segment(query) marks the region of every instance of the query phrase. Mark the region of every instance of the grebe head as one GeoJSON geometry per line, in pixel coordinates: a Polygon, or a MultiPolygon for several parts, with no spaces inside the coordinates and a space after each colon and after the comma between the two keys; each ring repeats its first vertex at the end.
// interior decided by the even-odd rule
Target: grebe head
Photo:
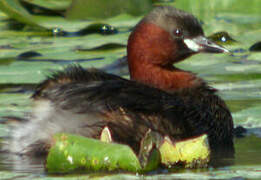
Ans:
{"type": "MultiPolygon", "coordinates": [[[[149,14],[142,19],[131,34],[129,38],[127,50],[130,74],[132,79],[143,82],[143,78],[144,70],[149,71],[146,67],[150,67],[152,68],[156,66],[170,70],[174,68],[172,64],[180,61],[192,55],[201,52],[218,53],[229,52],[226,49],[208,40],[205,36],[202,28],[198,20],[192,15],[183,11],[170,7],[160,6],[151,11],[149,14]]],[[[149,84],[153,82],[144,82],[149,84]]]]}

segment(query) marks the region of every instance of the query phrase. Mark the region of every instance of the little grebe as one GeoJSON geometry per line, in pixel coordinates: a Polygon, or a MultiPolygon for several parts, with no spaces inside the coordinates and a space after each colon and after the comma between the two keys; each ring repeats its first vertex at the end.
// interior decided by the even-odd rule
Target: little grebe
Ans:
{"type": "Polygon", "coordinates": [[[227,149],[233,151],[233,122],[230,112],[222,99],[216,95],[216,90],[208,86],[203,80],[192,73],[178,69],[172,65],[194,54],[201,52],[219,53],[228,52],[226,49],[213,43],[204,37],[203,29],[198,21],[193,15],[171,7],[157,7],[141,20],[129,37],[127,51],[127,56],[131,80],[126,79],[94,69],[85,69],[79,66],[70,66],[63,71],[58,71],[41,83],[32,97],[34,104],[30,119],[16,127],[12,132],[12,140],[9,141],[8,150],[15,153],[22,154],[45,152],[48,148],[53,134],[60,132],[72,133],[99,139],[102,129],[106,126],[110,128],[114,142],[129,144],[137,152],[141,140],[145,133],[150,129],[164,136],[167,135],[173,139],[178,140],[197,136],[206,133],[209,138],[209,143],[212,151],[227,149]]]}

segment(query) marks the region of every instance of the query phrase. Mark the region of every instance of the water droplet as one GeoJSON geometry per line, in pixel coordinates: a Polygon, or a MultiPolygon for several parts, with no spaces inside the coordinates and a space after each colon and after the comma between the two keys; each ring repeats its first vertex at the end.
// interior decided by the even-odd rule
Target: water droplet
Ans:
{"type": "Polygon", "coordinates": [[[221,41],[224,42],[226,42],[226,38],[223,36],[222,38],[221,36],[221,41]]]}
{"type": "Polygon", "coordinates": [[[105,163],[107,161],[109,161],[109,157],[107,155],[104,159],[105,163]]]}
{"type": "Polygon", "coordinates": [[[208,37],[209,39],[217,43],[228,44],[232,44],[236,42],[234,39],[232,39],[230,35],[226,32],[219,32],[215,33],[208,37]]]}
{"type": "Polygon", "coordinates": [[[73,164],[73,160],[72,156],[68,156],[67,159],[71,164],[73,164]]]}
{"type": "Polygon", "coordinates": [[[60,29],[58,28],[54,28],[53,31],[54,36],[55,35],[59,33],[60,31],[60,29]]]}
{"type": "Polygon", "coordinates": [[[52,31],[53,35],[55,36],[59,36],[63,35],[63,32],[61,28],[55,27],[57,28],[53,28],[52,31]]]}

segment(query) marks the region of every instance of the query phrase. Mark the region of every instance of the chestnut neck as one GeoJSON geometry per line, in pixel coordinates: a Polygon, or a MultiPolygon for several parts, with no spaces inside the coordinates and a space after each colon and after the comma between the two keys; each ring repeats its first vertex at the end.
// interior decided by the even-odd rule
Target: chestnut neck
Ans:
{"type": "Polygon", "coordinates": [[[202,81],[201,79],[197,77],[192,73],[175,68],[172,64],[176,62],[181,61],[192,54],[186,54],[180,55],[179,53],[180,45],[176,42],[173,39],[169,33],[163,29],[154,24],[150,23],[141,22],[130,36],[127,49],[129,70],[131,79],[153,87],[161,89],[168,92],[171,92],[187,88],[191,88],[196,87],[201,85],[202,81]]]}

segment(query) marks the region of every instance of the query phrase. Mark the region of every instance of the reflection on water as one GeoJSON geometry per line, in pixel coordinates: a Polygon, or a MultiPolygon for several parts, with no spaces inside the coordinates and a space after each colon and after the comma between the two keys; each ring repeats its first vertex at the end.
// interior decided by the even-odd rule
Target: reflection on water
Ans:
{"type": "Polygon", "coordinates": [[[36,157],[24,156],[16,155],[2,152],[1,154],[0,152],[0,168],[1,170],[10,171],[18,173],[24,173],[43,174],[44,172],[44,166],[45,158],[41,157],[37,158],[36,157]]]}

